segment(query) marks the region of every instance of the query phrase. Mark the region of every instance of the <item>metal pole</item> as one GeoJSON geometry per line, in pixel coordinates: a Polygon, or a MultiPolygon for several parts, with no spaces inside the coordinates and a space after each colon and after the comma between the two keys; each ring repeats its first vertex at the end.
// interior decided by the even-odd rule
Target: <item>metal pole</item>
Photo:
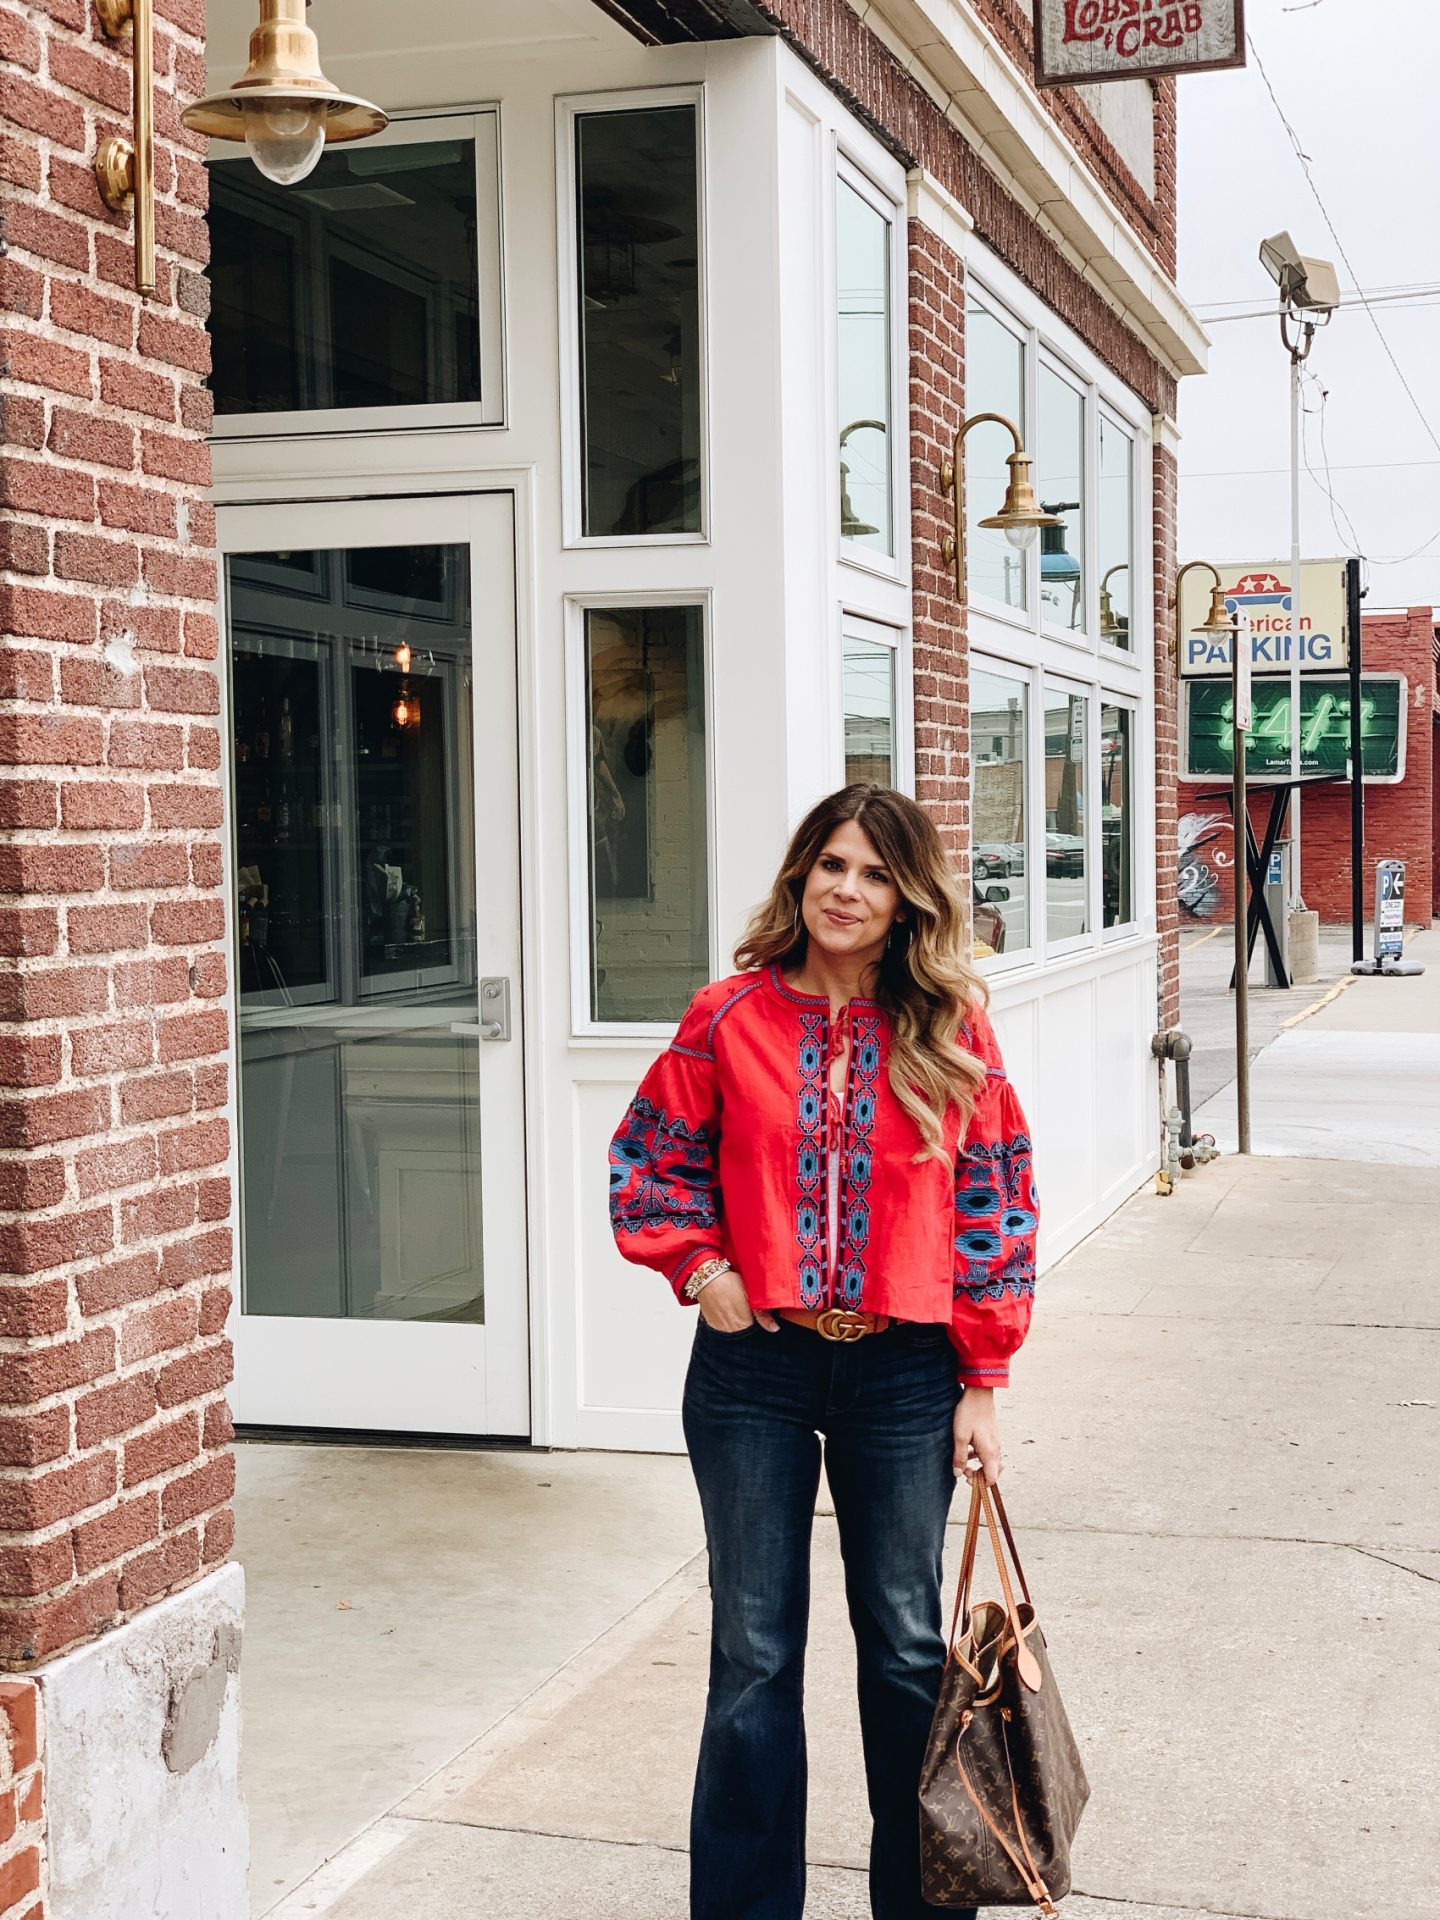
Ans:
{"type": "Polygon", "coordinates": [[[1249,636],[1238,627],[1232,645],[1232,807],[1234,831],[1234,953],[1238,1152],[1244,1156],[1250,1153],[1250,1097],[1248,1045],[1248,818],[1246,800],[1246,736],[1241,726],[1241,688],[1240,649],[1249,636]]]}
{"type": "MultiPolygon", "coordinates": [[[[1290,733],[1290,778],[1294,781],[1301,777],[1301,685],[1300,652],[1303,641],[1303,592],[1301,546],[1301,424],[1302,358],[1291,348],[1291,580],[1290,733]]],[[[1297,787],[1291,796],[1291,836],[1290,897],[1286,902],[1287,912],[1303,897],[1301,871],[1301,793],[1297,787]]]]}
{"type": "Polygon", "coordinates": [[[1362,700],[1363,649],[1359,559],[1351,557],[1347,562],[1346,578],[1350,703],[1349,747],[1351,791],[1351,863],[1352,959],[1358,962],[1365,957],[1364,922],[1364,814],[1362,700]]]}

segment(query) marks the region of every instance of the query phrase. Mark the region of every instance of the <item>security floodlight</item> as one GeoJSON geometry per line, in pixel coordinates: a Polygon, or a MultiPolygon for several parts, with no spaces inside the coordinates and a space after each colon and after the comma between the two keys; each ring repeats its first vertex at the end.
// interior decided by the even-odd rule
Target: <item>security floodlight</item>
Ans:
{"type": "Polygon", "coordinates": [[[1300,254],[1288,232],[1282,231],[1263,241],[1259,250],[1259,258],[1278,285],[1282,299],[1287,306],[1324,315],[1332,313],[1340,304],[1340,291],[1337,273],[1332,263],[1300,254]]]}

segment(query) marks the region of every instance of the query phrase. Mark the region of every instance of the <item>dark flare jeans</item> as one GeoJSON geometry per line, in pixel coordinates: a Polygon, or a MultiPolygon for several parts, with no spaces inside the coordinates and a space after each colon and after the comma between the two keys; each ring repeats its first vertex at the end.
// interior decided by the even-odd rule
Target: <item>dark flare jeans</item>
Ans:
{"type": "Polygon", "coordinates": [[[704,1513],[714,1607],[709,1692],[691,1812],[691,1920],[802,1920],[805,1896],[806,1757],[803,1682],[809,1608],[811,1531],[823,1448],[844,1563],[847,1604],[856,1642],[859,1710],[871,1817],[869,1888],[874,1920],[935,1920],[920,1891],[918,1782],[945,1658],[940,1585],[944,1532],[954,1488],[952,1426],[958,1395],[955,1356],[944,1327],[905,1325],[843,1345],[783,1321],[777,1334],[753,1326],[733,1335],[716,1333],[701,1319],[684,1396],[684,1428],[704,1513]]]}

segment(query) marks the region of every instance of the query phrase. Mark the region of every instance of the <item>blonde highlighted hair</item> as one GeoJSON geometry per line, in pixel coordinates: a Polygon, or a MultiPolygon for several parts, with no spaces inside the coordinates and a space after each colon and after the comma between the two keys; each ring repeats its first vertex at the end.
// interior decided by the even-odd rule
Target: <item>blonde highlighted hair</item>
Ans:
{"type": "Polygon", "coordinates": [[[960,1044],[959,1034],[972,1005],[985,1005],[989,991],[968,958],[968,933],[962,897],[945,848],[928,814],[909,796],[875,785],[857,782],[816,803],[796,830],[767,900],[753,914],[734,955],[737,968],[756,969],[776,965],[783,970],[803,967],[808,944],[801,903],[809,876],[835,829],[852,820],[867,835],[899,891],[905,918],[893,925],[871,994],[891,1021],[889,1080],[896,1099],[916,1125],[924,1145],[916,1157],[945,1156],[941,1129],[950,1106],[958,1107],[963,1127],[985,1078],[985,1066],[960,1044]]]}

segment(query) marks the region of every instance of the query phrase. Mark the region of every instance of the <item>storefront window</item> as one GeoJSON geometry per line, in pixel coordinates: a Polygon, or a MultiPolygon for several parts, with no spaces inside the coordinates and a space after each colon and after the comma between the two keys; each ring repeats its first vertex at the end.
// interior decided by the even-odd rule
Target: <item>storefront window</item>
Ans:
{"type": "Polygon", "coordinates": [[[895,782],[895,648],[848,632],[843,639],[843,678],[845,777],[847,782],[870,782],[890,788],[895,782]]]}
{"type": "Polygon", "coordinates": [[[1132,806],[1134,715],[1131,709],[1116,705],[1102,705],[1100,712],[1101,850],[1103,926],[1107,928],[1129,924],[1135,917],[1133,891],[1133,848],[1134,830],[1132,806]]]}
{"type": "Polygon", "coordinates": [[[247,1314],[371,1320],[484,1321],[475,1039],[478,1009],[468,547],[438,545],[233,555],[228,573],[232,676],[234,866],[245,1307],[247,1314]]]}
{"type": "Polygon", "coordinates": [[[1028,758],[1028,688],[1023,680],[975,666],[970,684],[970,746],[972,769],[972,912],[977,954],[1022,952],[1030,947],[1026,830],[1028,758]]]}
{"type": "Polygon", "coordinates": [[[1089,929],[1086,829],[1088,697],[1047,686],[1044,697],[1046,844],[1046,938],[1051,944],[1084,935],[1089,929]]]}
{"type": "Polygon", "coordinates": [[[1132,646],[1131,627],[1133,546],[1133,477],[1134,450],[1131,438],[1102,412],[1099,422],[1099,479],[1098,524],[1101,588],[1099,632],[1102,639],[1127,650],[1132,646]]]}
{"type": "MultiPolygon", "coordinates": [[[[1003,498],[1010,474],[1005,458],[1014,450],[1010,435],[1000,425],[985,423],[972,429],[965,440],[967,531],[967,573],[969,592],[1021,609],[1027,605],[1026,558],[1000,530],[982,528],[978,522],[994,513],[1003,498]]],[[[982,305],[972,301],[966,312],[966,379],[967,415],[997,412],[1015,423],[1024,438],[1024,344],[982,305]]]]}
{"type": "Polygon", "coordinates": [[[679,1019],[694,992],[709,978],[708,858],[703,613],[697,606],[588,610],[585,616],[590,932],[590,1016],[599,1022],[665,1022],[679,1019]]]}
{"type": "Polygon", "coordinates": [[[1047,623],[1082,633],[1085,627],[1085,551],[1084,397],[1047,364],[1041,363],[1038,374],[1038,486],[1045,509],[1059,517],[1061,525],[1041,530],[1041,616],[1047,623]]]}
{"type": "Polygon", "coordinates": [[[582,532],[588,537],[617,537],[693,533],[701,528],[701,339],[700,320],[698,116],[693,104],[581,114],[575,120],[575,144],[581,408],[582,532]]]}
{"type": "Polygon", "coordinates": [[[886,555],[894,552],[891,486],[891,361],[890,268],[891,222],[843,177],[837,183],[837,261],[840,506],[842,538],[886,555]]]}
{"type": "Polygon", "coordinates": [[[279,186],[262,176],[247,158],[213,162],[210,171],[212,388],[217,416],[482,402],[497,370],[482,366],[476,140],[459,138],[436,141],[329,147],[303,185],[279,186]]]}

